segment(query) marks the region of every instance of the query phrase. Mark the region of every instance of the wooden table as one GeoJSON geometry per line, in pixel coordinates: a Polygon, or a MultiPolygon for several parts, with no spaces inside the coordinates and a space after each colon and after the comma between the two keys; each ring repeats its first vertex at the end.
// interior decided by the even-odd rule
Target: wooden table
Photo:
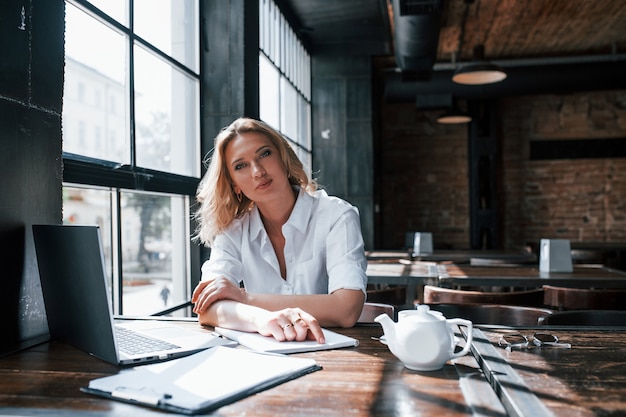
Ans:
{"type": "Polygon", "coordinates": [[[391,261],[408,260],[430,262],[453,262],[458,264],[469,263],[472,259],[483,260],[488,260],[505,263],[518,264],[539,263],[536,254],[524,251],[508,250],[483,250],[461,249],[453,249],[449,250],[443,249],[437,249],[430,253],[424,253],[412,254],[407,251],[395,250],[386,250],[366,251],[366,256],[369,261],[391,261]]]}
{"type": "MultiPolygon", "coordinates": [[[[471,416],[476,409],[488,416],[503,416],[504,409],[471,355],[448,362],[441,371],[417,372],[408,370],[391,354],[386,346],[371,338],[383,335],[380,326],[367,326],[348,329],[333,329],[360,340],[359,347],[298,354],[316,359],[323,369],[218,409],[212,414],[222,416],[371,416],[471,416]]],[[[80,392],[79,387],[86,386],[91,379],[118,373],[118,368],[59,342],[52,341],[0,359],[0,415],[39,416],[165,416],[170,414],[146,408],[105,399],[80,392]]],[[[219,375],[207,375],[207,378],[219,378],[219,375]]],[[[198,326],[197,322],[185,324],[198,326]]]]}
{"type": "Polygon", "coordinates": [[[572,273],[554,273],[541,272],[537,266],[493,266],[485,267],[465,265],[437,265],[438,272],[437,277],[428,277],[423,280],[426,284],[444,287],[463,286],[486,286],[491,287],[495,286],[516,287],[539,287],[546,285],[564,286],[575,288],[626,288],[626,272],[599,266],[587,267],[575,265],[572,273]]]}
{"type": "Polygon", "coordinates": [[[369,284],[379,284],[402,285],[407,286],[405,305],[406,308],[413,308],[413,303],[415,299],[420,297],[421,291],[426,279],[437,279],[439,274],[437,266],[433,263],[413,262],[402,263],[396,262],[383,262],[369,261],[366,272],[369,284]]]}
{"type": "Polygon", "coordinates": [[[533,347],[529,349],[514,349],[509,352],[497,345],[501,335],[512,332],[519,332],[530,337],[537,329],[474,329],[473,352],[482,364],[483,371],[487,375],[510,415],[541,417],[545,416],[568,417],[609,416],[626,415],[626,328],[619,328],[603,330],[594,329],[558,328],[547,329],[552,334],[556,335],[560,341],[571,343],[571,349],[556,347],[533,347]]]}

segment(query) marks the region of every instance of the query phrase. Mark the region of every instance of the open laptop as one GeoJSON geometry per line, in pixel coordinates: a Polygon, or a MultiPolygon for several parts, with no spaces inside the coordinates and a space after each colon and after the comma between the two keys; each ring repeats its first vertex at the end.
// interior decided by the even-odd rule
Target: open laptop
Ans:
{"type": "Polygon", "coordinates": [[[115,323],[111,307],[99,226],[49,225],[33,225],[32,227],[49,330],[52,337],[72,345],[108,362],[118,365],[135,365],[141,363],[162,361],[191,354],[213,346],[234,344],[228,340],[208,331],[186,329],[166,321],[150,320],[126,320],[127,323],[115,323]],[[122,349],[129,332],[143,340],[129,343],[130,349],[122,349]],[[157,344],[155,350],[139,349],[146,344],[157,344]]]}

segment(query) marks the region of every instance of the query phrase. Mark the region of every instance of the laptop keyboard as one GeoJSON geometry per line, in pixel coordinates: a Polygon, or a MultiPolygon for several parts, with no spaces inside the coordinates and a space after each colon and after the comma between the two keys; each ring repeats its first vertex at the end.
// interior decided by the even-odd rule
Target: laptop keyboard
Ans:
{"type": "Polygon", "coordinates": [[[131,330],[122,327],[116,326],[116,336],[119,349],[127,354],[132,355],[180,348],[177,345],[161,340],[148,337],[137,333],[131,330]]]}

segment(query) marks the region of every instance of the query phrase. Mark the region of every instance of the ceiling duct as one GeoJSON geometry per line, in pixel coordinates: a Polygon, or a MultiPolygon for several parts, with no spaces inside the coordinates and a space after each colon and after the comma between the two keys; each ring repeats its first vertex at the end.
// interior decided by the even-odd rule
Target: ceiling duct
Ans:
{"type": "Polygon", "coordinates": [[[402,75],[395,72],[386,73],[384,99],[391,102],[403,102],[414,101],[418,97],[437,97],[443,94],[450,94],[461,99],[495,99],[503,97],[536,94],[568,94],[585,91],[613,90],[626,88],[626,54],[607,57],[604,61],[588,61],[574,62],[554,60],[539,64],[530,59],[527,64],[523,59],[514,65],[506,61],[508,77],[500,83],[475,86],[455,84],[451,79],[453,69],[441,70],[434,66],[431,80],[424,82],[407,82],[402,75]]]}
{"type": "Polygon", "coordinates": [[[423,79],[429,79],[432,71],[436,56],[439,38],[443,0],[392,0],[394,27],[396,64],[402,71],[412,74],[412,78],[423,79]]]}

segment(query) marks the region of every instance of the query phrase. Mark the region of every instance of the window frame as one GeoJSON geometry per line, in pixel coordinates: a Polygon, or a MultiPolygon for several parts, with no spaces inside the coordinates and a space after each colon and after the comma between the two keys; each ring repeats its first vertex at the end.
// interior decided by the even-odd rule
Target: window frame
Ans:
{"type": "MultiPolygon", "coordinates": [[[[312,161],[313,157],[312,140],[312,120],[311,79],[312,75],[311,58],[303,43],[299,38],[288,20],[275,0],[259,0],[259,60],[265,59],[278,75],[278,91],[276,95],[278,99],[278,127],[271,123],[274,128],[280,131],[291,144],[304,165],[309,171],[309,175],[312,176],[312,161]],[[292,137],[289,133],[283,132],[286,125],[286,111],[283,99],[285,95],[284,87],[285,83],[290,85],[295,95],[297,107],[295,111],[296,115],[296,137],[292,137]],[[301,116],[302,102],[307,107],[307,113],[304,121],[301,116]]],[[[259,112],[261,115],[261,98],[259,104],[259,112]]],[[[259,61],[259,70],[262,66],[259,61]]]]}
{"type": "MultiPolygon", "coordinates": [[[[122,192],[150,192],[184,196],[188,197],[187,205],[189,217],[186,227],[191,231],[185,252],[189,269],[188,275],[183,278],[186,294],[190,297],[193,283],[199,281],[201,257],[201,247],[191,239],[195,226],[193,208],[195,204],[195,196],[202,172],[198,172],[198,177],[188,176],[141,167],[136,165],[135,120],[134,47],[142,47],[156,55],[177,70],[198,82],[199,93],[197,98],[198,138],[195,144],[198,160],[199,171],[202,171],[202,155],[200,149],[203,128],[202,107],[203,87],[202,78],[203,72],[202,59],[197,63],[198,74],[133,32],[133,0],[129,0],[125,6],[129,12],[129,23],[127,27],[85,0],[65,0],[66,4],[70,3],[105,23],[109,27],[127,37],[127,84],[125,88],[125,94],[129,104],[127,134],[129,135],[130,163],[122,163],[95,158],[68,152],[62,152],[63,166],[62,178],[64,187],[80,186],[97,189],[108,188],[119,197],[122,192]]],[[[121,253],[117,252],[113,257],[113,274],[112,303],[115,314],[123,315],[123,266],[121,260],[121,253]]],[[[115,247],[119,248],[121,240],[120,209],[119,202],[116,207],[111,208],[112,233],[115,247]]],[[[182,312],[189,317],[192,313],[188,300],[153,313],[158,316],[186,307],[182,312]]],[[[202,1],[197,1],[198,41],[197,47],[201,52],[202,40],[200,33],[202,14],[202,1]]]]}

